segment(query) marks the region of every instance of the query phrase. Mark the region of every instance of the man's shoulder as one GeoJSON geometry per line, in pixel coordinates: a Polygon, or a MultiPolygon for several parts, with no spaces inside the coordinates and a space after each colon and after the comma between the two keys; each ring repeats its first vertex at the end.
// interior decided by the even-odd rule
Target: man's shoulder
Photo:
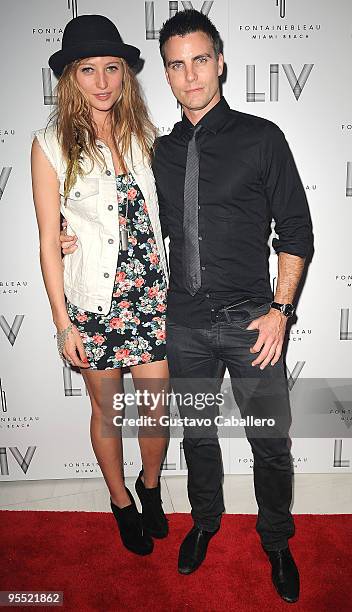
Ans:
{"type": "Polygon", "coordinates": [[[234,121],[235,121],[240,125],[249,130],[253,130],[255,133],[263,135],[273,135],[277,134],[282,133],[281,129],[277,124],[270,120],[266,118],[259,116],[247,113],[233,109],[230,109],[230,114],[234,121]]]}
{"type": "Polygon", "coordinates": [[[157,137],[156,140],[156,146],[161,146],[161,147],[171,141],[178,137],[180,133],[182,125],[182,121],[178,121],[180,122],[175,123],[172,129],[169,134],[165,134],[157,137]]]}
{"type": "Polygon", "coordinates": [[[154,148],[154,154],[153,165],[154,169],[156,169],[158,162],[166,158],[164,157],[169,155],[170,147],[174,143],[179,141],[179,137],[181,133],[180,130],[182,122],[177,122],[174,126],[170,133],[165,135],[158,136],[155,141],[154,148]]]}
{"type": "MultiPolygon", "coordinates": [[[[237,109],[229,109],[229,117],[231,124],[235,127],[243,129],[248,134],[253,134],[256,138],[273,140],[271,139],[282,138],[283,133],[280,127],[272,121],[266,118],[236,110],[237,109]]],[[[156,152],[163,152],[167,148],[169,144],[174,143],[178,141],[182,132],[182,121],[178,121],[174,126],[170,133],[165,135],[160,136],[156,139],[155,146],[156,152]]]]}

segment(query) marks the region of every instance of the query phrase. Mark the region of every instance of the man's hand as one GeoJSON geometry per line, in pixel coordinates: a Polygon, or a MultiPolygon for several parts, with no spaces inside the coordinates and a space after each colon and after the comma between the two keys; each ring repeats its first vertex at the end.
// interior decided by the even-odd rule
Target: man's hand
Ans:
{"type": "Polygon", "coordinates": [[[277,310],[271,309],[267,314],[260,317],[251,322],[247,329],[250,330],[259,329],[259,334],[256,343],[250,348],[250,352],[255,353],[261,352],[252,363],[252,366],[260,365],[262,371],[270,362],[272,366],[280,359],[286,329],[287,317],[277,310]]]}
{"type": "Polygon", "coordinates": [[[69,236],[66,234],[67,222],[65,219],[62,223],[62,228],[63,228],[60,233],[60,239],[62,250],[62,251],[65,255],[73,253],[77,248],[76,241],[77,243],[77,236],[69,236]]]}

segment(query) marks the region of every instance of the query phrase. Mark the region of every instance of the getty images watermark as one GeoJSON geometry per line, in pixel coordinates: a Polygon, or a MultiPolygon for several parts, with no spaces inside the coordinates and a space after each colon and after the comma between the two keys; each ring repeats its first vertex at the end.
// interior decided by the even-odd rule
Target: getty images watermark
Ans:
{"type": "Polygon", "coordinates": [[[256,376],[254,372],[251,377],[198,379],[189,378],[165,380],[161,379],[134,379],[126,377],[123,381],[108,377],[101,382],[100,395],[102,436],[107,437],[121,436],[122,429],[124,437],[150,436],[181,437],[187,428],[187,435],[214,437],[219,433],[223,437],[287,437],[289,431],[291,438],[352,438],[352,378],[332,379],[294,377],[288,382],[284,377],[256,376]]]}
{"type": "MultiPolygon", "coordinates": [[[[113,410],[122,411],[127,407],[137,406],[138,410],[159,411],[176,404],[180,408],[201,411],[215,406],[219,409],[225,405],[224,393],[187,393],[167,392],[163,391],[154,393],[146,389],[137,391],[126,393],[114,393],[113,398],[113,410]]],[[[119,427],[141,427],[214,427],[260,427],[275,427],[275,418],[260,418],[249,415],[243,418],[238,418],[233,415],[226,417],[222,414],[218,414],[212,418],[197,416],[174,416],[167,414],[162,414],[157,417],[149,415],[140,415],[136,417],[125,417],[121,414],[117,414],[113,419],[113,425],[119,427]]]]}

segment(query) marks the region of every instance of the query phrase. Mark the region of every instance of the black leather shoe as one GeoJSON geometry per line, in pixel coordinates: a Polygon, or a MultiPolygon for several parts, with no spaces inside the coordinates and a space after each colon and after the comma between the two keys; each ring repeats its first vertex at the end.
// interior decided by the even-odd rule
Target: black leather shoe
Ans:
{"type": "Polygon", "coordinates": [[[190,574],[198,568],[205,559],[209,540],[215,535],[219,529],[213,532],[203,530],[194,525],[183,541],[179,550],[178,567],[179,574],[190,574]]]}
{"type": "Polygon", "coordinates": [[[165,515],[162,506],[160,486],[160,476],[158,479],[158,486],[153,488],[146,488],[141,478],[144,470],[141,470],[135,484],[135,489],[141,502],[142,508],[142,516],[143,528],[146,533],[155,538],[161,539],[167,536],[169,531],[168,524],[168,520],[165,515]]]}
{"type": "Polygon", "coordinates": [[[272,566],[272,581],[279,595],[288,603],[293,603],[297,601],[299,597],[299,589],[300,585],[299,580],[299,573],[296,565],[288,546],[287,548],[276,551],[265,551],[268,556],[272,566]]]}
{"type": "Polygon", "coordinates": [[[142,523],[141,516],[138,512],[133,496],[126,486],[126,490],[131,500],[131,505],[121,508],[120,508],[114,504],[110,498],[111,509],[117,522],[120,533],[121,539],[125,547],[132,552],[141,555],[145,555],[150,554],[153,550],[154,544],[152,538],[146,533],[144,533],[142,523]]]}

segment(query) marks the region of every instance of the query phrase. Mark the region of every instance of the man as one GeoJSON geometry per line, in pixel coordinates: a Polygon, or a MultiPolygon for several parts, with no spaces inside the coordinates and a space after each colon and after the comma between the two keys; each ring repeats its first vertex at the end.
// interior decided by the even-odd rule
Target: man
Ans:
{"type": "MultiPolygon", "coordinates": [[[[170,374],[176,385],[195,394],[205,385],[215,399],[226,365],[230,374],[234,395],[242,416],[275,416],[278,424],[273,434],[268,426],[259,437],[250,426],[245,429],[253,452],[255,493],[259,509],[256,528],[272,566],[272,580],[280,596],[287,602],[297,601],[299,596],[299,574],[287,542],[294,533],[294,521],[289,509],[292,498],[292,479],[290,454],[287,446],[290,412],[282,352],[287,319],[294,311],[292,303],[304,266],[305,258],[312,252],[312,229],[305,193],[284,135],[275,124],[265,119],[231,110],[220,92],[219,78],[223,71],[224,62],[219,33],[207,17],[194,9],[178,13],[165,23],[160,33],[160,49],[168,82],[183,111],[183,117],[170,134],[158,140],[153,167],[157,184],[163,234],[170,237],[170,285],[168,298],[167,340],[170,374]],[[268,241],[272,218],[276,224],[273,245],[279,257],[277,286],[273,302],[268,269],[268,241]]],[[[194,525],[181,544],[178,565],[180,574],[188,574],[196,570],[205,559],[209,541],[218,530],[224,509],[222,489],[222,466],[221,453],[215,426],[204,430],[185,427],[183,446],[188,469],[188,491],[194,525]]],[[[179,405],[181,416],[192,416],[192,409],[179,405]]],[[[215,403],[206,410],[213,418],[218,411],[215,403]]]]}
{"type": "MultiPolygon", "coordinates": [[[[299,575],[286,540],[294,534],[294,524],[290,510],[292,485],[291,464],[287,441],[289,421],[289,404],[282,354],[287,317],[293,314],[292,302],[304,267],[304,261],[312,247],[311,221],[305,194],[291,154],[282,132],[276,125],[264,119],[231,110],[220,92],[219,80],[224,64],[219,33],[207,17],[194,9],[178,13],[165,23],[160,33],[160,50],[164,63],[167,81],[183,110],[183,117],[170,134],[159,139],[153,167],[156,179],[163,232],[170,237],[170,287],[168,297],[167,343],[171,378],[183,381],[183,389],[197,391],[196,379],[214,380],[213,393],[220,387],[223,363],[228,367],[236,400],[243,416],[250,410],[256,416],[273,411],[280,421],[285,437],[254,437],[246,431],[254,456],[254,481],[259,510],[257,529],[272,565],[273,582],[285,601],[297,601],[299,593],[299,575]],[[278,281],[273,305],[268,270],[268,241],[271,219],[275,219],[278,237],[272,242],[279,256],[278,281]]],[[[223,510],[221,453],[217,437],[198,435],[185,430],[184,449],[188,470],[188,489],[194,525],[180,547],[179,572],[188,573],[197,569],[205,557],[208,542],[218,529],[223,510]]],[[[180,406],[182,416],[190,413],[180,406]]]]}

